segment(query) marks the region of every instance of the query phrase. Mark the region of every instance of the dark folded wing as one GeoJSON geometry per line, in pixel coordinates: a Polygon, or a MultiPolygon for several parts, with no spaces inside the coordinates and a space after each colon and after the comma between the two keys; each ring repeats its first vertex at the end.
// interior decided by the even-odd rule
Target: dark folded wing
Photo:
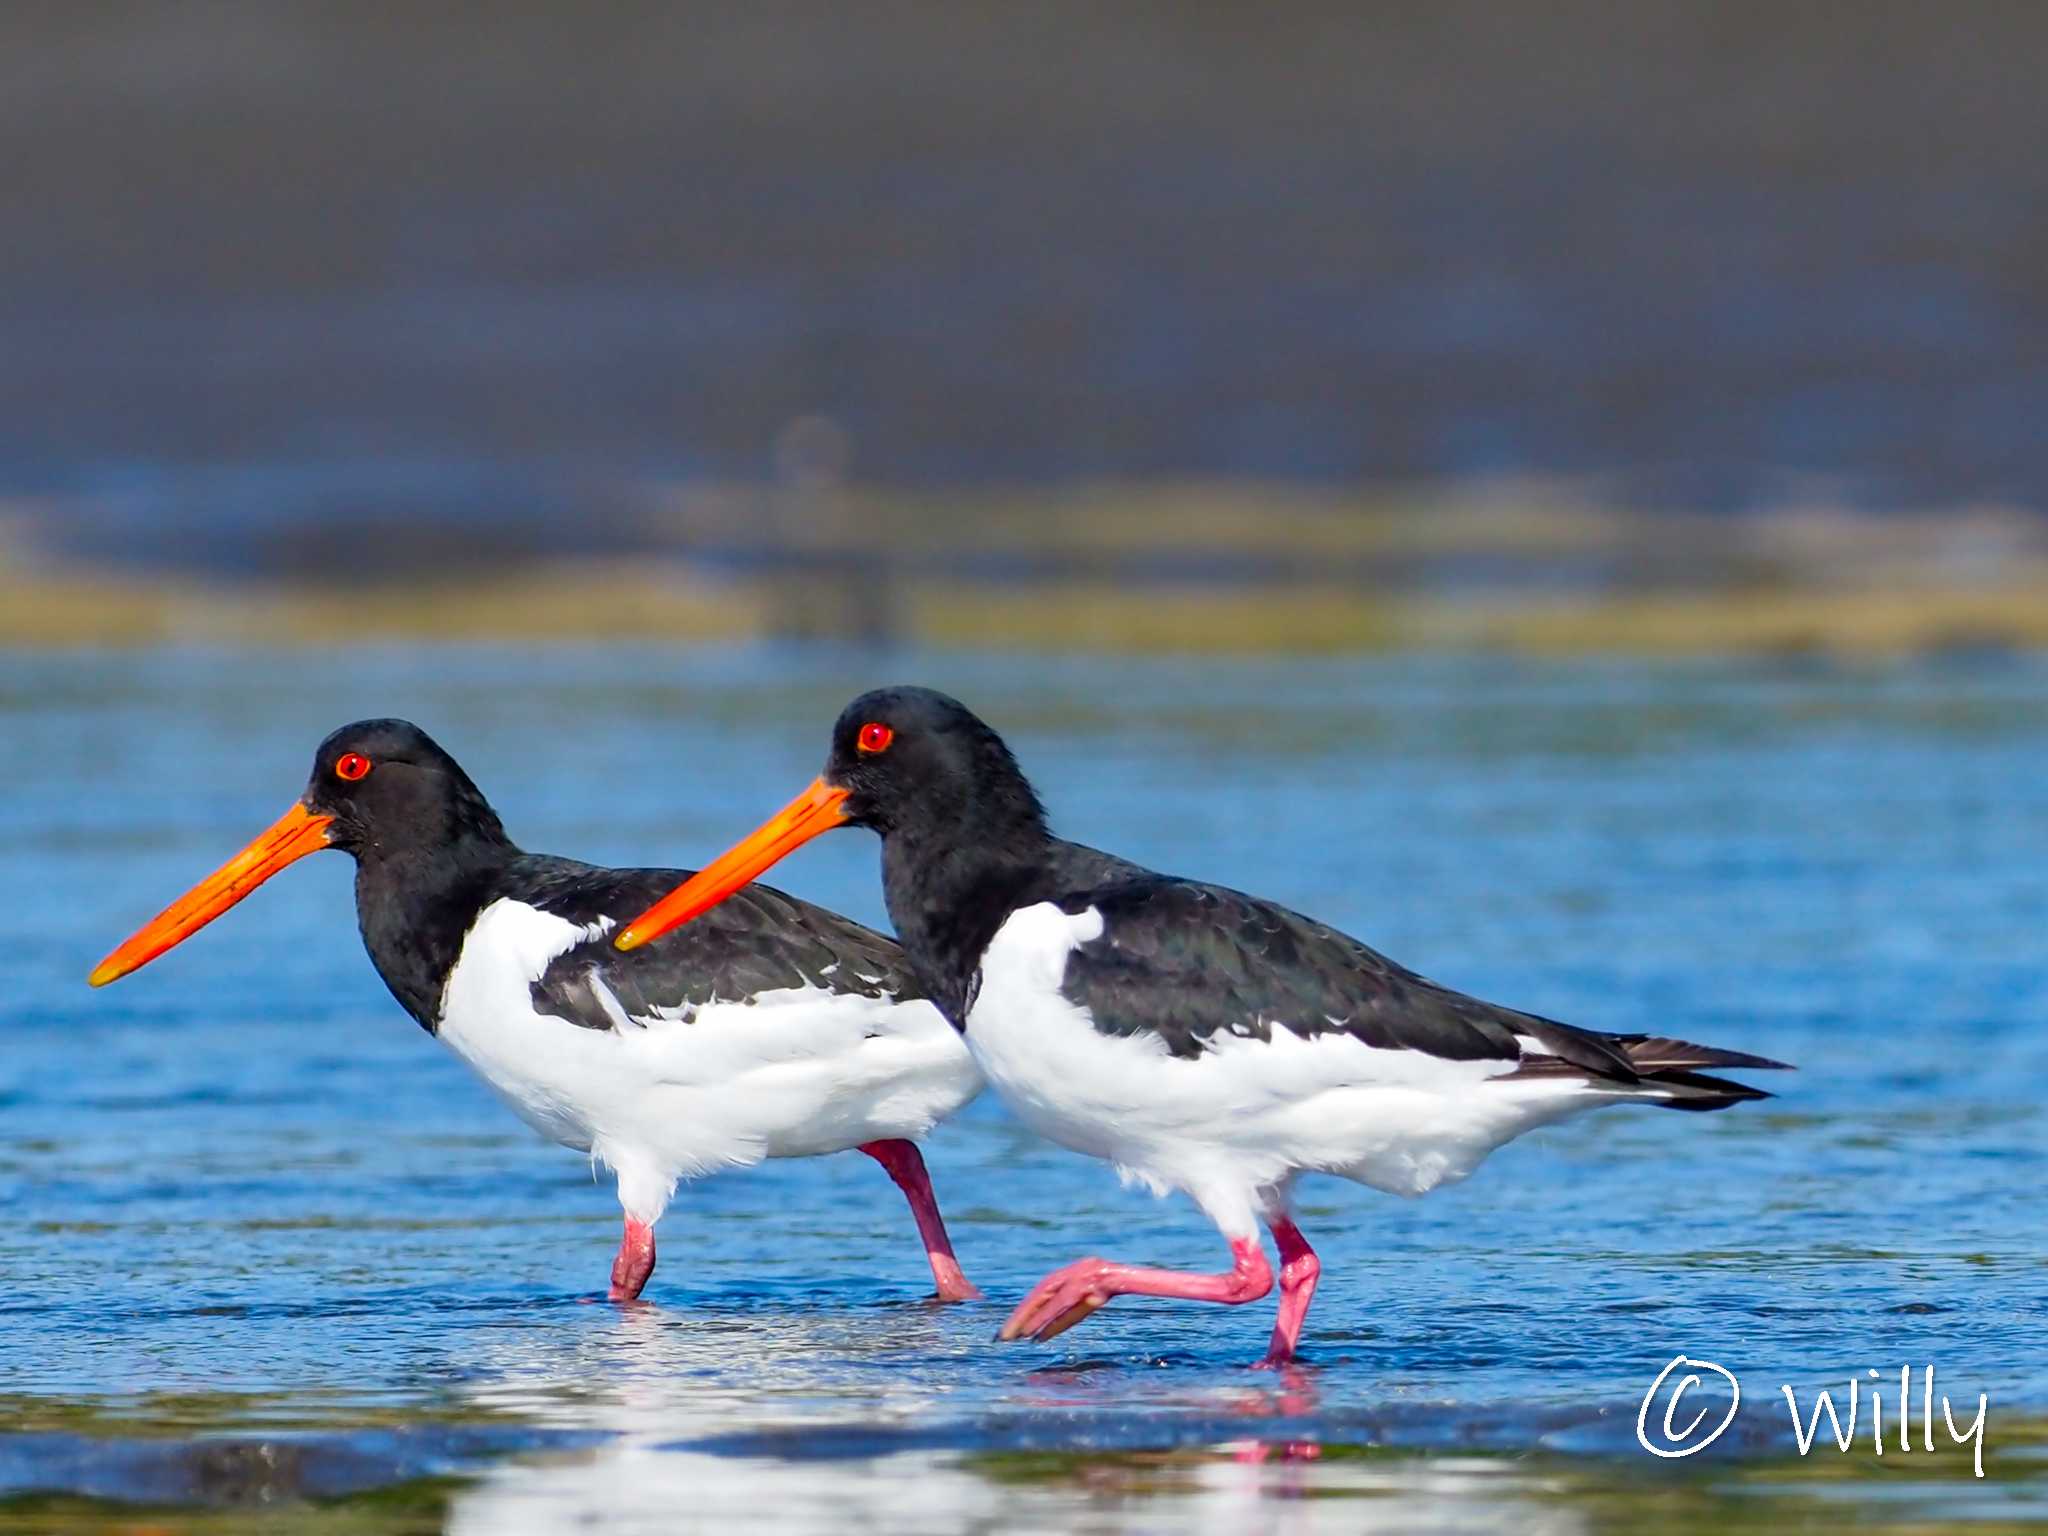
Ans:
{"type": "Polygon", "coordinates": [[[847,996],[909,998],[922,996],[899,947],[893,941],[852,921],[767,886],[754,884],[653,943],[626,953],[613,947],[610,935],[689,876],[690,871],[655,869],[612,870],[555,862],[559,868],[541,881],[528,883],[520,899],[582,926],[610,918],[605,935],[576,945],[553,961],[531,987],[536,1010],[590,1029],[619,1029],[687,1019],[709,1002],[745,1002],[764,992],[809,987],[847,996]]]}
{"type": "Polygon", "coordinates": [[[1068,958],[1062,990],[1069,1001],[1088,1009],[1098,1030],[1117,1035],[1155,1034],[1175,1056],[1198,1056],[1221,1035],[1269,1040],[1280,1030],[1305,1039],[1339,1033],[1381,1049],[1412,1050],[1451,1060],[1519,1061],[1523,1037],[1592,1074],[1634,1079],[1628,1061],[1597,1036],[1460,994],[1421,977],[1346,935],[1286,908],[1233,890],[1170,877],[1146,876],[1067,895],[1060,904],[1071,913],[1096,908],[1104,919],[1104,933],[1068,958]]]}

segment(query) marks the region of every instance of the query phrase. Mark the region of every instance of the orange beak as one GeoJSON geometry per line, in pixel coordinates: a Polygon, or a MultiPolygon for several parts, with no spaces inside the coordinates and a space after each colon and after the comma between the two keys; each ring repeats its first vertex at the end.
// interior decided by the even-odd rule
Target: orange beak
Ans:
{"type": "Polygon", "coordinates": [[[258,886],[299,858],[329,846],[328,830],[334,818],[313,813],[302,804],[294,804],[280,819],[238,854],[107,956],[88,978],[91,986],[100,987],[132,972],[184,940],[244,898],[258,886]]]}
{"type": "Polygon", "coordinates": [[[631,951],[713,907],[809,840],[848,821],[842,807],[850,791],[828,785],[820,777],[792,802],[754,832],[637,917],[614,940],[617,949],[631,951]]]}

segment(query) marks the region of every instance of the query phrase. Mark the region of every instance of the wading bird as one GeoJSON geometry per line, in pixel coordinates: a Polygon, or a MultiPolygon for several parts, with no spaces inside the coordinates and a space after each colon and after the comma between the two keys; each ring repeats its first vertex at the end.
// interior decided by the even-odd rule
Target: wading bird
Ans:
{"type": "Polygon", "coordinates": [[[607,942],[618,923],[687,876],[687,870],[606,868],[523,852],[507,838],[498,816],[458,764],[417,726],[388,718],[347,725],[321,743],[305,793],[267,832],[109,955],[89,977],[95,987],[117,980],[184,940],[304,854],[336,847],[356,858],[356,911],[368,956],[396,999],[421,1026],[450,1046],[541,1135],[601,1160],[615,1172],[625,1228],[611,1277],[611,1299],[637,1299],[655,1265],[654,1227],[682,1179],[771,1159],[860,1150],[881,1163],[909,1200],[941,1300],[977,1297],[956,1262],[915,1140],[972,1099],[983,1082],[957,1035],[920,991],[897,944],[838,915],[762,886],[740,893],[716,921],[657,949],[624,955],[607,942]]]}
{"type": "Polygon", "coordinates": [[[1626,1102],[1707,1111],[1767,1095],[1702,1069],[1778,1067],[1766,1058],[1649,1035],[1596,1033],[1474,999],[1428,981],[1338,931],[1269,901],[1198,881],[1167,876],[1051,835],[1040,800],[995,732],[958,702],[924,688],[890,688],[856,698],[834,726],[825,773],[784,811],[629,924],[615,944],[630,951],[717,905],[809,838],[844,824],[879,832],[886,905],[921,985],[962,1033],[989,1082],[1025,1124],[1066,1148],[1103,1158],[1156,1191],[1184,1190],[1223,1232],[1234,1260],[1227,1274],[1194,1275],[1087,1258],[1047,1276],[1011,1315],[998,1337],[1051,1339],[1122,1293],[1240,1304],[1266,1296],[1274,1279],[1256,1231],[1262,1217],[1279,1248],[1281,1301],[1266,1363],[1292,1359],[1321,1266],[1290,1214],[1290,1188],[1300,1172],[1334,1173],[1388,1192],[1416,1196],[1468,1176],[1489,1153],[1525,1131],[1589,1108],[1626,1102]]]}

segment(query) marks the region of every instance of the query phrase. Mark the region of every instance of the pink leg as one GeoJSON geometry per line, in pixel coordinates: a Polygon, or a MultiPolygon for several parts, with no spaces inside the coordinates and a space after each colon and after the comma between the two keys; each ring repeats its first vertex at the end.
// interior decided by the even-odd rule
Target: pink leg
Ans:
{"type": "Polygon", "coordinates": [[[996,1337],[1010,1342],[1027,1335],[1044,1342],[1089,1317],[1115,1295],[1143,1294],[1237,1305],[1261,1298],[1272,1289],[1272,1273],[1260,1243],[1252,1237],[1232,1240],[1233,1269],[1226,1274],[1198,1275],[1117,1264],[1091,1256],[1048,1275],[1015,1310],[996,1337]]]}
{"type": "Polygon", "coordinates": [[[926,1249],[939,1301],[954,1302],[980,1299],[982,1293],[967,1280],[954,1255],[921,1155],[915,1144],[907,1140],[897,1139],[863,1143],[858,1149],[880,1163],[907,1198],[926,1249]]]}
{"type": "Polygon", "coordinates": [[[1292,1360],[1320,1272],[1319,1260],[1293,1221],[1284,1215],[1268,1219],[1282,1259],[1280,1275],[1281,1298],[1276,1324],[1263,1365],[1274,1369],[1285,1365],[1292,1360]]]}
{"type": "Polygon", "coordinates": [[[628,1216],[625,1220],[621,1244],[613,1266],[609,1299],[613,1301],[637,1300],[655,1267],[656,1249],[652,1226],[628,1216]]]}

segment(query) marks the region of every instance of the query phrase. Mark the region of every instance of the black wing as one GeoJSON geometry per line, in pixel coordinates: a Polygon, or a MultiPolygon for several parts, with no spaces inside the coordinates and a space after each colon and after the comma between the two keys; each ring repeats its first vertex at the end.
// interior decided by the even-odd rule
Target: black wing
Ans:
{"type": "Polygon", "coordinates": [[[1048,876],[1061,892],[1069,892],[1136,881],[1165,879],[1155,871],[1122,857],[1085,845],[1060,839],[1051,839],[1048,876]]]}
{"type": "Polygon", "coordinates": [[[1105,933],[1069,957],[1062,989],[1068,1000],[1089,1010],[1097,1029],[1116,1035],[1155,1034],[1175,1056],[1198,1057],[1219,1034],[1269,1040],[1276,1028],[1306,1038],[1341,1032],[1378,1048],[1415,1050],[1446,1059],[1521,1061],[1520,1036],[1538,1040],[1544,1052],[1581,1070],[1631,1081],[1637,1075],[1624,1054],[1596,1035],[1472,998],[1429,981],[1332,928],[1275,904],[1232,890],[1187,880],[1147,875],[1069,894],[1059,902],[1067,912],[1100,911],[1105,933]]]}
{"type": "Polygon", "coordinates": [[[536,1010],[591,1029],[619,1029],[659,1017],[687,1019],[695,1009],[713,1001],[743,1002],[766,990],[811,986],[849,995],[906,999],[922,996],[898,944],[860,924],[761,884],[749,885],[706,913],[638,950],[620,952],[610,936],[692,873],[661,869],[605,869],[549,859],[544,870],[526,869],[517,899],[581,925],[612,919],[608,935],[578,945],[556,958],[531,988],[536,1010]]]}

